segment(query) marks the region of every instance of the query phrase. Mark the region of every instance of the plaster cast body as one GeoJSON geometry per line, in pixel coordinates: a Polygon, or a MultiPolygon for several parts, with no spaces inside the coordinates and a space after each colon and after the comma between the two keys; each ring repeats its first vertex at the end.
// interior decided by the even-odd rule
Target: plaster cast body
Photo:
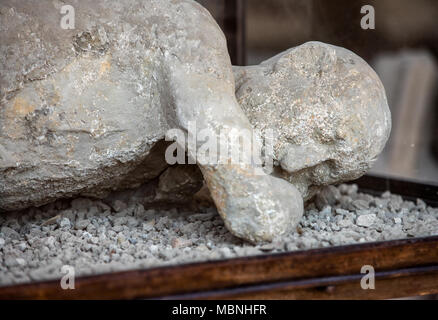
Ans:
{"type": "MultiPolygon", "coordinates": [[[[186,131],[189,121],[196,121],[198,131],[207,128],[215,132],[225,129],[252,130],[248,115],[254,127],[260,127],[254,96],[239,93],[243,86],[259,88],[250,81],[259,77],[259,72],[252,73],[257,67],[249,68],[246,76],[236,69],[236,75],[240,83],[237,94],[244,112],[236,100],[233,74],[223,34],[207,11],[193,1],[70,1],[76,12],[76,30],[62,30],[59,25],[61,2],[41,1],[37,4],[7,0],[0,4],[0,54],[6,58],[0,63],[0,210],[15,210],[47,203],[59,198],[78,196],[106,197],[112,191],[138,187],[145,181],[156,178],[169,167],[162,157],[165,148],[159,143],[168,129],[179,128],[186,131]]],[[[376,123],[376,127],[384,132],[351,152],[367,151],[360,160],[359,170],[352,162],[335,178],[315,165],[325,159],[312,160],[311,170],[302,173],[303,163],[293,165],[293,150],[312,147],[287,138],[277,147],[276,156],[282,169],[278,177],[255,174],[252,166],[226,165],[199,165],[214,202],[228,229],[237,236],[252,241],[268,241],[294,227],[304,212],[302,195],[308,196],[308,187],[357,177],[378,153],[386,140],[389,128],[387,119],[376,123]],[[319,179],[309,180],[310,172],[317,172],[319,179]]],[[[294,82],[296,70],[288,71],[289,65],[277,66],[294,82]]],[[[283,109],[289,105],[290,99],[300,99],[296,96],[277,96],[284,101],[283,109]]],[[[307,120],[299,116],[294,108],[293,126],[307,120]]],[[[385,96],[378,78],[368,78],[377,81],[378,99],[385,96]]],[[[375,106],[387,117],[386,100],[375,106]]],[[[340,108],[350,101],[340,93],[340,108]]],[[[281,114],[274,112],[263,128],[281,114]]],[[[363,129],[375,118],[365,118],[363,129]]],[[[287,91],[290,83],[277,83],[287,91]]],[[[283,129],[288,125],[289,117],[282,120],[283,129]]],[[[260,93],[268,98],[263,86],[260,93]]],[[[359,72],[369,70],[362,66],[359,72]]],[[[310,99],[306,106],[313,106],[310,99]]]]}

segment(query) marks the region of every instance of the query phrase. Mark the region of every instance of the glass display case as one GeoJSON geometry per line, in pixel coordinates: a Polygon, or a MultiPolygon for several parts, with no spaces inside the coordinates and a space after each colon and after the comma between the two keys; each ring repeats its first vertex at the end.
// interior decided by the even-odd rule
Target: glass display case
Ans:
{"type": "MultiPolygon", "coordinates": [[[[438,2],[434,0],[237,0],[198,0],[209,11],[225,35],[235,78],[252,70],[238,68],[257,65],[287,50],[311,41],[316,41],[347,49],[357,55],[373,68],[384,87],[391,116],[391,134],[383,150],[357,178],[340,181],[329,187],[311,189],[304,197],[304,217],[289,236],[267,243],[254,244],[226,235],[227,229],[218,215],[211,197],[204,187],[201,172],[193,163],[189,173],[169,170],[155,158],[148,159],[147,169],[154,167],[159,172],[148,185],[137,183],[137,189],[96,202],[83,195],[72,205],[70,199],[50,203],[38,208],[26,208],[24,217],[10,212],[0,219],[0,240],[11,248],[0,252],[4,278],[11,279],[0,283],[0,299],[96,299],[174,298],[181,299],[386,299],[419,296],[434,298],[438,290],[438,2]],[[87,267],[75,280],[75,290],[66,290],[60,286],[60,279],[46,276],[53,271],[49,263],[43,268],[27,268],[23,253],[37,241],[25,232],[36,228],[44,234],[42,245],[48,250],[68,243],[63,234],[72,220],[71,233],[82,252],[75,251],[87,267]],[[171,191],[178,195],[174,200],[195,195],[203,210],[185,205],[180,217],[177,209],[148,209],[145,203],[135,203],[127,217],[121,213],[129,210],[129,200],[154,194],[159,189],[160,206],[166,202],[171,191]],[[108,233],[114,238],[107,254],[96,251],[100,241],[107,241],[108,233]],[[361,282],[371,267],[377,290],[361,282]],[[172,189],[165,177],[175,177],[178,187],[189,181],[190,189],[172,189]],[[91,226],[100,224],[105,214],[110,214],[108,232],[91,226]],[[105,267],[96,271],[87,257],[97,255],[105,267]],[[139,249],[142,242],[149,244],[143,256],[139,249]],[[35,222],[35,215],[39,215],[41,222],[35,222]],[[106,234],[102,239],[96,229],[106,234]],[[139,236],[150,233],[154,238],[139,236]],[[128,235],[128,229],[137,229],[128,235]],[[204,199],[211,208],[206,209],[204,199]],[[58,229],[57,235],[49,236],[58,229]]],[[[93,40],[87,50],[104,51],[107,44],[90,33],[75,36],[76,49],[84,35],[93,40]]],[[[101,76],[111,68],[111,62],[99,60],[100,66],[90,77],[101,76]]],[[[56,255],[46,251],[44,257],[64,265],[65,254],[56,255]]],[[[131,102],[142,96],[144,87],[138,84],[136,94],[127,97],[131,102]]],[[[332,165],[331,159],[323,160],[317,171],[332,165]]],[[[137,170],[135,175],[147,177],[148,171],[137,170]]],[[[90,135],[100,134],[101,128],[92,128],[90,135]]],[[[156,144],[154,148],[162,150],[168,145],[156,144]]],[[[121,29],[129,34],[128,28],[125,24],[121,29]]],[[[307,169],[310,165],[298,171],[297,176],[307,169]]],[[[154,68],[151,78],[159,75],[154,68]]],[[[281,176],[279,169],[272,174],[281,176]]],[[[37,130],[29,124],[28,130],[37,130]]]]}

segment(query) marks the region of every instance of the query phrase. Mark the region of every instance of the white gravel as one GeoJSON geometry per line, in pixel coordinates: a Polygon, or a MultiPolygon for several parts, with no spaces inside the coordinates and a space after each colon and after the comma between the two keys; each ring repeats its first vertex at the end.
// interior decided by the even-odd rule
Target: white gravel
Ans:
{"type": "Polygon", "coordinates": [[[0,285],[4,285],[57,278],[61,278],[61,266],[66,265],[74,266],[76,276],[122,270],[227,258],[334,246],[348,244],[438,235],[438,209],[429,207],[421,200],[415,202],[403,201],[401,197],[386,192],[380,198],[358,193],[356,185],[342,185],[337,188],[328,186],[307,208],[305,216],[295,232],[286,235],[269,244],[255,246],[233,237],[224,226],[215,209],[206,209],[199,212],[189,212],[145,210],[140,204],[126,204],[118,201],[111,207],[103,202],[86,199],[76,199],[72,201],[59,201],[41,208],[34,208],[18,213],[0,214],[0,285]]]}

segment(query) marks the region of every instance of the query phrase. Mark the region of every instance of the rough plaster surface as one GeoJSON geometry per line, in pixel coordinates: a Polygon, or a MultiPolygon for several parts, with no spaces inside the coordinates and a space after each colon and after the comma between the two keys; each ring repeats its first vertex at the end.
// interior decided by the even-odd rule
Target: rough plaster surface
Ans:
{"type": "MultiPolygon", "coordinates": [[[[385,143],[390,127],[385,95],[379,80],[366,63],[349,51],[320,43],[309,43],[290,50],[256,67],[234,70],[239,83],[236,88],[223,34],[207,11],[193,1],[72,1],[71,5],[76,9],[76,30],[64,30],[59,27],[61,1],[24,2],[15,0],[7,0],[0,3],[0,53],[5,57],[0,64],[0,209],[13,210],[45,204],[60,198],[78,196],[107,197],[112,191],[138,187],[147,180],[162,179],[160,174],[169,174],[159,143],[169,127],[187,130],[189,121],[196,121],[198,131],[208,128],[212,131],[264,129],[272,125],[279,129],[275,155],[279,168],[273,176],[255,174],[252,165],[199,165],[215,204],[227,227],[234,235],[254,242],[272,240],[274,236],[293,230],[303,214],[303,196],[307,198],[322,185],[356,178],[364,173],[385,143]]],[[[164,200],[171,193],[162,182],[156,199],[164,200]]],[[[191,190],[199,184],[188,179],[191,190]]]]}
{"type": "Polygon", "coordinates": [[[347,49],[318,42],[309,42],[288,50],[256,66],[246,67],[234,67],[236,82],[236,94],[239,103],[255,129],[261,130],[262,134],[267,129],[272,129],[276,138],[274,146],[274,158],[279,168],[277,174],[296,186],[307,200],[322,186],[356,179],[364,174],[371,166],[383,149],[391,131],[391,117],[383,85],[374,70],[361,58],[347,49]]]}

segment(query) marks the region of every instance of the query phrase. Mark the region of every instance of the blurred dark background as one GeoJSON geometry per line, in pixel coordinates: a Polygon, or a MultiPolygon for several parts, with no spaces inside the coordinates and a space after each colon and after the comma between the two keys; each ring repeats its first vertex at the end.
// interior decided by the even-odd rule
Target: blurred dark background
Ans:
{"type": "Polygon", "coordinates": [[[229,50],[233,65],[249,65],[256,64],[280,52],[308,41],[316,40],[344,47],[354,52],[366,60],[378,73],[385,87],[392,114],[393,125],[392,134],[386,148],[371,173],[387,176],[403,177],[410,180],[416,180],[438,183],[438,104],[437,93],[438,69],[437,65],[438,53],[438,1],[433,0],[260,0],[199,0],[213,15],[227,36],[229,50]],[[361,13],[361,8],[366,5],[373,6],[375,14],[375,29],[361,29],[361,20],[366,13],[361,13]]]}

